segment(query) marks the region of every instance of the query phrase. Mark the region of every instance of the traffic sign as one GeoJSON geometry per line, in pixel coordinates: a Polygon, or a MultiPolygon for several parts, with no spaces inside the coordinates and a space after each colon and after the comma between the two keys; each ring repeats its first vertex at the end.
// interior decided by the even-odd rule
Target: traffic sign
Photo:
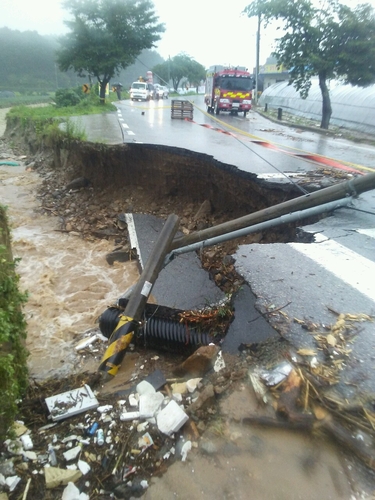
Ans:
{"type": "Polygon", "coordinates": [[[88,84],[83,84],[82,87],[82,91],[85,93],[90,93],[90,88],[88,84]]]}

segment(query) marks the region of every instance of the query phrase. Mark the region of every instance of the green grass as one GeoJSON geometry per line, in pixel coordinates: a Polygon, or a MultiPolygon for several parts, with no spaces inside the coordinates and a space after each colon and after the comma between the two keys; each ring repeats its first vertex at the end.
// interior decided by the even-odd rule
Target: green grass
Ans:
{"type": "Polygon", "coordinates": [[[53,118],[57,118],[73,116],[78,116],[116,111],[116,107],[110,102],[106,102],[104,105],[97,102],[82,101],[78,104],[79,105],[59,108],[52,104],[48,104],[43,106],[34,107],[26,106],[15,106],[9,111],[8,115],[14,117],[18,117],[22,119],[47,120],[53,118]]]}
{"type": "Polygon", "coordinates": [[[83,141],[87,139],[85,132],[81,127],[68,118],[71,117],[106,113],[116,111],[117,108],[110,101],[116,99],[111,95],[103,105],[97,95],[89,95],[81,100],[76,106],[58,107],[53,103],[46,104],[38,106],[27,106],[25,105],[12,107],[7,114],[7,119],[12,120],[18,120],[26,129],[31,123],[38,137],[42,137],[56,141],[67,139],[75,139],[83,141]]]}

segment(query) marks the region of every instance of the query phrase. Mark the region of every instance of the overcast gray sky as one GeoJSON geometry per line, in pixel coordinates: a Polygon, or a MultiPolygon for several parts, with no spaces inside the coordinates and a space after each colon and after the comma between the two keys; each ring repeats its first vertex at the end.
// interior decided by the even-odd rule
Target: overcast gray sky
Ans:
{"type": "MultiPolygon", "coordinates": [[[[227,64],[245,66],[251,70],[255,66],[256,54],[256,40],[257,20],[241,15],[243,9],[251,0],[230,0],[223,2],[216,0],[153,0],[154,5],[161,22],[165,23],[166,29],[156,49],[163,58],[173,57],[181,52],[187,53],[200,63],[207,67],[216,64],[227,64]]],[[[62,9],[60,0],[1,0],[0,17],[0,28],[5,26],[22,31],[35,30],[41,35],[56,34],[63,34],[66,30],[63,20],[68,18],[68,12],[62,9]]],[[[260,59],[262,65],[272,50],[272,42],[279,33],[270,27],[261,31],[260,59]]],[[[356,0],[343,0],[349,5],[353,7],[359,3],[364,3],[356,0]]],[[[375,0],[367,1],[375,7],[375,0]]]]}

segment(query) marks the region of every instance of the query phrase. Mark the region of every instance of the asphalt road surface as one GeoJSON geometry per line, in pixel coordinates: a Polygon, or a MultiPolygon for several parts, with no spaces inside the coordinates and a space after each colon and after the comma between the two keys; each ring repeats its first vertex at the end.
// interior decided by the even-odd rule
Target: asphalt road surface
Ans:
{"type": "MultiPolygon", "coordinates": [[[[314,323],[323,329],[337,320],[336,313],[365,314],[375,317],[375,190],[357,196],[350,207],[336,210],[333,215],[316,224],[304,227],[304,231],[315,234],[314,243],[258,244],[240,246],[235,256],[237,269],[246,279],[259,304],[266,308],[282,309],[285,320],[289,322],[288,339],[298,348],[303,347],[316,348],[314,337],[301,326],[301,321],[314,323]]],[[[121,101],[116,104],[118,108],[117,116],[111,115],[105,131],[100,127],[102,134],[109,134],[111,143],[131,142],[167,145],[212,155],[215,159],[273,180],[289,182],[284,173],[303,173],[328,163],[345,170],[353,169],[363,174],[375,171],[375,148],[369,145],[356,143],[332,136],[274,123],[252,111],[247,117],[222,114],[218,116],[206,113],[202,95],[194,98],[193,120],[171,119],[170,100],[143,102],[121,101]]],[[[352,398],[363,392],[375,393],[375,377],[374,362],[375,332],[374,323],[366,320],[360,324],[356,338],[350,345],[351,352],[342,367],[343,390],[346,396],[352,398]]],[[[241,340],[251,342],[257,339],[258,329],[257,321],[246,315],[236,327],[241,340]]],[[[242,297],[242,311],[248,309],[249,298],[242,297]]],[[[93,138],[97,132],[91,127],[93,138]]]]}

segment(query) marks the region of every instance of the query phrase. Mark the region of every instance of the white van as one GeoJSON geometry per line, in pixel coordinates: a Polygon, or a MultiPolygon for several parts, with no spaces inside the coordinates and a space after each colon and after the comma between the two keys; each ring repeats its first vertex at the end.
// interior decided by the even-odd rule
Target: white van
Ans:
{"type": "Polygon", "coordinates": [[[155,95],[155,91],[153,85],[149,83],[145,82],[141,82],[137,81],[138,82],[133,82],[130,89],[130,96],[131,100],[143,100],[148,101],[146,100],[154,99],[155,95]]]}

